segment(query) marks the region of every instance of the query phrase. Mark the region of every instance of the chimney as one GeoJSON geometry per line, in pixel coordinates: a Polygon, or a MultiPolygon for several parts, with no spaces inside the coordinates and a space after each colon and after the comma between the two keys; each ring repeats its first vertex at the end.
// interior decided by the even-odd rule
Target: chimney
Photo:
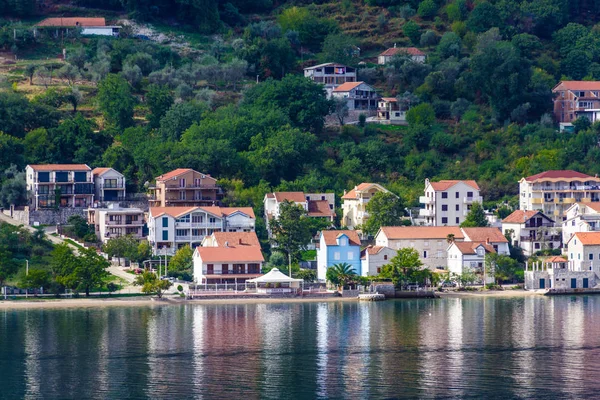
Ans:
{"type": "Polygon", "coordinates": [[[226,240],[225,245],[226,248],[229,247],[229,242],[227,241],[226,240]]]}
{"type": "Polygon", "coordinates": [[[239,238],[239,245],[240,245],[244,244],[242,242],[242,240],[243,239],[239,238]]]}
{"type": "Polygon", "coordinates": [[[486,244],[490,245],[488,244],[490,244],[490,240],[488,236],[486,239],[486,244]]]}

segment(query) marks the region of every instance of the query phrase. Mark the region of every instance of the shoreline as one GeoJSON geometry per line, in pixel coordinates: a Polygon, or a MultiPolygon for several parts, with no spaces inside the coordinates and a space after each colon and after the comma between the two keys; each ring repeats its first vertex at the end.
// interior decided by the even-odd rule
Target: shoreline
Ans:
{"type": "Polygon", "coordinates": [[[461,291],[435,292],[441,298],[479,298],[484,297],[505,298],[509,298],[513,297],[516,298],[536,296],[544,296],[545,293],[535,291],[517,290],[488,290],[484,291],[461,291]]]}

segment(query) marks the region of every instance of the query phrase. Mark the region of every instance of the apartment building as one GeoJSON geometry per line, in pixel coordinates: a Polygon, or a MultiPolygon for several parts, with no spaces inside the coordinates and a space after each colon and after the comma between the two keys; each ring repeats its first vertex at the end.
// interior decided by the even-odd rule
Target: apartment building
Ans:
{"type": "Polygon", "coordinates": [[[561,129],[565,129],[569,130],[573,121],[580,117],[588,118],[592,123],[600,119],[600,81],[560,81],[552,90],[554,97],[554,114],[555,120],[561,124],[561,129]]]}
{"type": "Polygon", "coordinates": [[[566,218],[565,211],[576,202],[585,203],[600,202],[600,178],[571,170],[552,170],[522,178],[519,182],[519,208],[522,210],[534,210],[539,211],[560,221],[566,218]]]}
{"type": "Polygon", "coordinates": [[[565,211],[566,219],[562,223],[562,241],[565,245],[573,235],[578,232],[583,232],[600,231],[600,203],[575,203],[565,211]]]}
{"type": "Polygon", "coordinates": [[[251,207],[244,207],[238,208],[213,206],[215,207],[151,207],[148,216],[148,239],[153,249],[153,254],[174,254],[177,249],[185,245],[189,245],[194,248],[200,245],[205,237],[216,232],[253,232],[255,228],[255,216],[251,207]]]}
{"type": "Polygon", "coordinates": [[[480,195],[480,190],[478,184],[473,180],[443,180],[436,182],[432,182],[426,178],[425,183],[424,196],[419,197],[419,202],[425,206],[419,212],[419,216],[425,219],[425,225],[432,226],[458,226],[464,221],[469,212],[473,202],[477,202],[482,203],[483,199],[480,195]]]}
{"type": "Polygon", "coordinates": [[[349,191],[344,193],[342,197],[343,220],[341,225],[345,225],[349,229],[353,230],[365,223],[369,216],[366,210],[366,206],[372,197],[378,192],[388,193],[389,191],[381,185],[374,183],[361,183],[349,191]]]}
{"type": "Polygon", "coordinates": [[[96,235],[98,239],[105,243],[112,238],[128,235],[138,239],[143,238],[144,214],[143,210],[136,208],[121,208],[111,203],[107,208],[88,208],[87,213],[88,223],[94,226],[96,235]]]}
{"type": "Polygon", "coordinates": [[[92,173],[95,189],[95,201],[104,202],[123,201],[126,197],[126,180],[123,174],[111,168],[95,168],[92,173]]]}
{"type": "Polygon", "coordinates": [[[267,228],[270,234],[269,220],[278,218],[281,203],[287,201],[303,207],[309,217],[318,218],[324,218],[333,223],[335,219],[335,193],[319,193],[289,192],[275,192],[266,194],[263,202],[265,215],[264,215],[267,228]]]}
{"type": "Polygon", "coordinates": [[[86,208],[93,204],[94,198],[94,185],[92,177],[92,171],[90,167],[84,164],[47,164],[43,165],[27,165],[26,170],[26,185],[28,193],[28,203],[31,210],[62,208],[86,208]]]}
{"type": "Polygon", "coordinates": [[[562,238],[555,226],[555,222],[540,211],[532,210],[516,210],[502,221],[502,230],[505,236],[509,236],[512,240],[514,247],[521,247],[525,256],[533,256],[537,251],[547,249],[557,249],[561,247],[561,242],[562,238]]]}
{"type": "Polygon", "coordinates": [[[447,226],[434,227],[426,226],[410,226],[406,227],[381,227],[375,238],[375,246],[386,247],[397,250],[403,248],[413,248],[419,253],[420,259],[424,266],[432,270],[438,269],[442,270],[446,269],[447,263],[447,250],[450,243],[454,242],[461,242],[465,240],[465,236],[459,227],[447,226]]]}
{"type": "Polygon", "coordinates": [[[167,173],[155,178],[155,185],[149,188],[150,192],[149,202],[151,207],[167,207],[218,206],[223,195],[222,188],[217,185],[217,180],[209,175],[185,168],[180,168],[167,173]]]}
{"type": "Polygon", "coordinates": [[[356,69],[342,64],[334,63],[325,63],[309,67],[304,69],[304,76],[316,83],[323,84],[329,96],[331,96],[333,89],[347,82],[356,82],[357,78],[356,69]]]}

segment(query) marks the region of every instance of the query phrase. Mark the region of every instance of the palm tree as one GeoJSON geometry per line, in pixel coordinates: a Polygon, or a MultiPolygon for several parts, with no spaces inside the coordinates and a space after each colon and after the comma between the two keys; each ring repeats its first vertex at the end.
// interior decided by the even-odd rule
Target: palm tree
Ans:
{"type": "Polygon", "coordinates": [[[351,265],[347,263],[338,263],[328,268],[326,275],[327,280],[338,287],[341,286],[343,287],[354,280],[356,273],[351,265]]]}

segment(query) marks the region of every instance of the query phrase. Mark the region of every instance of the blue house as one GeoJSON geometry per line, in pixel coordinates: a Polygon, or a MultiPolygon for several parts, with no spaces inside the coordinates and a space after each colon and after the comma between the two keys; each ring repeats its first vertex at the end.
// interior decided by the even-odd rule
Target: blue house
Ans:
{"type": "Polygon", "coordinates": [[[356,231],[348,230],[336,230],[334,231],[322,231],[320,235],[320,244],[317,250],[317,276],[319,281],[325,281],[327,269],[335,264],[344,263],[351,265],[357,274],[361,276],[360,239],[356,231]]]}

